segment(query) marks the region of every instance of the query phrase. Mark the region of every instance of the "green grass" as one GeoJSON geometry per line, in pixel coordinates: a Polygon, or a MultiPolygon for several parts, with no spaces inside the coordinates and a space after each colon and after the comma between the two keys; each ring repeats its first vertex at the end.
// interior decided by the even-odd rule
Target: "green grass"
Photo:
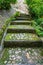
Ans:
{"type": "Polygon", "coordinates": [[[7,65],[3,63],[5,62],[4,61],[8,60],[9,55],[8,50],[9,49],[4,49],[4,53],[1,59],[0,60],[0,65],[7,65]]]}

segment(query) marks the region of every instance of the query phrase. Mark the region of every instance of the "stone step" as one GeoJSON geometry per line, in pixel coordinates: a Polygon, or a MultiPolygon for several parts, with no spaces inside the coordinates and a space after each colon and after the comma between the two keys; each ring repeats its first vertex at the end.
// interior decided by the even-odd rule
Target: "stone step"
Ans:
{"type": "Polygon", "coordinates": [[[23,17],[16,17],[16,20],[30,20],[29,16],[28,18],[24,17],[23,17]]]}
{"type": "Polygon", "coordinates": [[[34,47],[39,46],[43,45],[42,44],[42,41],[40,39],[36,34],[26,33],[13,33],[15,34],[8,33],[5,38],[4,43],[4,47],[14,47],[15,46],[20,47],[18,46],[23,47],[28,47],[26,46],[30,47],[31,45],[31,47],[36,46],[34,47]]]}
{"type": "Polygon", "coordinates": [[[23,48],[19,47],[21,48],[5,48],[4,51],[0,64],[1,65],[43,65],[43,58],[42,60],[43,56],[40,54],[43,53],[42,50],[43,52],[43,48],[23,48]],[[37,58],[37,59],[36,60],[36,58],[37,58]],[[39,61],[41,62],[38,62],[39,61]]]}
{"type": "Polygon", "coordinates": [[[17,24],[23,25],[27,25],[32,24],[32,21],[29,21],[25,20],[27,21],[23,20],[25,21],[21,20],[15,20],[17,21],[13,21],[12,20],[11,25],[19,25],[17,24]]]}
{"type": "Polygon", "coordinates": [[[30,18],[31,20],[30,15],[23,14],[19,14],[21,15],[15,18],[18,20],[30,20],[30,18]]]}
{"type": "Polygon", "coordinates": [[[36,33],[35,29],[31,26],[29,25],[10,25],[8,28],[7,32],[10,33],[15,33],[13,32],[19,33],[17,32],[22,33],[27,33],[25,32],[30,33],[36,33]]]}

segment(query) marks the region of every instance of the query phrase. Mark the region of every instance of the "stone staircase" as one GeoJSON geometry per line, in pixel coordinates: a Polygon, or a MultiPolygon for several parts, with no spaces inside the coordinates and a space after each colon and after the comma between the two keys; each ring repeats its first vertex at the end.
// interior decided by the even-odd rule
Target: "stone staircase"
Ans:
{"type": "Polygon", "coordinates": [[[23,14],[19,14],[21,15],[15,18],[18,20],[30,20],[31,18],[31,16],[29,15],[23,14]]]}
{"type": "Polygon", "coordinates": [[[42,46],[42,41],[38,36],[36,33],[35,28],[33,28],[31,24],[32,24],[32,21],[29,20],[29,15],[23,15],[23,14],[15,18],[18,20],[14,21],[11,21],[10,25],[8,27],[6,35],[4,41],[4,47],[16,47],[14,46],[21,47],[37,47],[42,46]]]}
{"type": "Polygon", "coordinates": [[[38,35],[36,33],[35,28],[32,27],[32,21],[31,21],[27,18],[27,14],[25,18],[24,16],[22,17],[23,16],[19,17],[21,16],[17,17],[17,20],[13,21],[11,21],[11,22],[8,26],[5,33],[4,39],[3,43],[4,41],[3,46],[4,44],[4,51],[3,56],[0,62],[0,65],[4,65],[2,64],[7,65],[36,65],[41,63],[42,62],[42,58],[39,56],[41,56],[39,52],[41,52],[40,48],[38,47],[42,47],[42,40],[41,40],[39,36],[38,38],[38,35]],[[37,47],[39,48],[37,50],[36,46],[37,47]],[[37,62],[40,61],[40,63],[37,62]],[[35,48],[33,48],[34,46],[35,48]],[[23,19],[23,17],[24,17],[24,18],[23,19]],[[27,47],[28,47],[28,48],[27,49],[27,47]],[[37,58],[37,59],[36,60],[36,58],[37,58]]]}

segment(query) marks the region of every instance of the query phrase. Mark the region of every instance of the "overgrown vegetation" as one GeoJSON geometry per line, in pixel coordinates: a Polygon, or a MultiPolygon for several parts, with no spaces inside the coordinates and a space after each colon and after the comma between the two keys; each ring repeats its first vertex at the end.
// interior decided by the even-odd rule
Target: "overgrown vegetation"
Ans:
{"type": "Polygon", "coordinates": [[[4,9],[5,10],[9,9],[11,6],[10,7],[10,2],[7,0],[0,0],[0,10],[4,9]]]}
{"type": "Polygon", "coordinates": [[[30,10],[31,15],[36,17],[40,17],[43,16],[43,1],[41,0],[26,0],[26,2],[28,6],[28,7],[30,10]]]}
{"type": "Polygon", "coordinates": [[[10,9],[11,5],[9,4],[14,3],[15,4],[17,0],[0,0],[0,10],[6,10],[10,9]]]}
{"type": "Polygon", "coordinates": [[[10,2],[15,4],[17,1],[18,0],[9,0],[10,2]]]}
{"type": "Polygon", "coordinates": [[[33,26],[35,26],[36,32],[39,36],[43,36],[43,0],[26,0],[27,6],[28,4],[28,8],[30,11],[30,13],[33,19],[34,19],[33,26]]]}

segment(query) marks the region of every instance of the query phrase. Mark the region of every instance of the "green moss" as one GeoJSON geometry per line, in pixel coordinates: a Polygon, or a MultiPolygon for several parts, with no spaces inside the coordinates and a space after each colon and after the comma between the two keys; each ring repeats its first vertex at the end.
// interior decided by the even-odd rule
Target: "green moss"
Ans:
{"type": "Polygon", "coordinates": [[[6,41],[11,40],[26,40],[35,41],[40,40],[36,34],[26,33],[16,33],[12,34],[10,33],[6,35],[5,39],[6,41]]]}
{"type": "Polygon", "coordinates": [[[0,30],[0,35],[4,34],[3,33],[3,30],[0,30]]]}
{"type": "Polygon", "coordinates": [[[11,40],[11,34],[7,34],[7,37],[6,35],[5,40],[11,40]]]}
{"type": "Polygon", "coordinates": [[[4,53],[1,59],[0,60],[0,65],[5,65],[4,62],[4,61],[8,60],[9,55],[8,50],[9,49],[4,49],[4,53]]]}
{"type": "Polygon", "coordinates": [[[11,25],[7,28],[12,29],[35,29],[30,25],[11,25]]]}

